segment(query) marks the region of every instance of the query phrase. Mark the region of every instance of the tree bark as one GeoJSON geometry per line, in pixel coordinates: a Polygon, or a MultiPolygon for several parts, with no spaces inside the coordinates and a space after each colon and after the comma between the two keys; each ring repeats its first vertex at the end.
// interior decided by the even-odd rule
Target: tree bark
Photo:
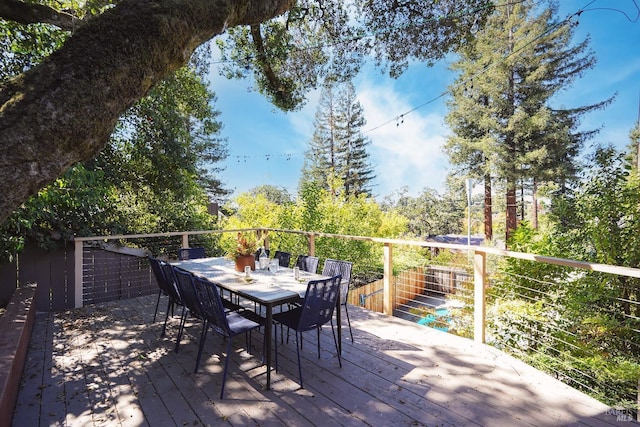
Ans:
{"type": "Polygon", "coordinates": [[[509,182],[507,183],[506,200],[506,243],[508,246],[508,242],[511,236],[517,227],[517,197],[516,192],[515,183],[509,182]]]}
{"type": "Polygon", "coordinates": [[[484,229],[485,239],[487,243],[491,242],[493,238],[492,215],[492,194],[491,177],[489,174],[485,174],[484,181],[484,229]]]}
{"type": "Polygon", "coordinates": [[[535,178],[533,179],[532,200],[532,228],[535,230],[539,229],[538,228],[538,199],[537,195],[538,187],[537,179],[535,178]]]}
{"type": "Polygon", "coordinates": [[[48,6],[35,3],[26,3],[22,1],[14,0],[2,0],[0,3],[0,16],[4,19],[11,20],[21,24],[44,23],[48,23],[68,31],[73,31],[81,21],[71,14],[61,11],[56,10],[48,6]]]}
{"type": "Polygon", "coordinates": [[[82,25],[61,48],[39,65],[0,86],[0,223],[30,196],[53,181],[75,163],[91,159],[104,147],[120,115],[167,75],[186,64],[196,47],[232,26],[257,24],[280,15],[293,6],[294,0],[124,0],[118,5],[82,25]]]}

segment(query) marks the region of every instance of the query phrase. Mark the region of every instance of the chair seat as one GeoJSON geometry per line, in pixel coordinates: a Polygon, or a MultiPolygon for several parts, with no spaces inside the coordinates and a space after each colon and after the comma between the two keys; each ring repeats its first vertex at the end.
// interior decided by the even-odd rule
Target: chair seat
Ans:
{"type": "Polygon", "coordinates": [[[290,309],[279,313],[273,314],[273,320],[299,332],[304,332],[316,329],[322,325],[317,322],[313,322],[305,327],[301,328],[299,326],[300,319],[303,311],[303,306],[297,306],[290,309]]]}
{"type": "Polygon", "coordinates": [[[264,326],[266,323],[266,319],[255,312],[251,310],[248,310],[243,308],[237,312],[239,315],[256,323],[260,325],[260,326],[264,326]]]}
{"type": "Polygon", "coordinates": [[[298,306],[288,310],[273,314],[273,320],[286,326],[290,328],[295,329],[298,325],[298,324],[302,310],[302,306],[298,306]]]}
{"type": "Polygon", "coordinates": [[[260,326],[260,323],[254,321],[249,319],[241,314],[237,312],[232,312],[227,315],[227,319],[229,326],[232,335],[238,335],[260,326]]]}

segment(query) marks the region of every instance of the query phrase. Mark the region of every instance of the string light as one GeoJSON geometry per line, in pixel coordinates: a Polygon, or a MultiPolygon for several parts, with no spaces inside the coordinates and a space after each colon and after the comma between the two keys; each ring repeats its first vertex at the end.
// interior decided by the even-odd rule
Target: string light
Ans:
{"type": "MultiPolygon", "coordinates": [[[[490,63],[484,66],[479,72],[456,84],[455,87],[462,87],[464,91],[472,91],[474,87],[473,82],[474,78],[483,74],[493,66],[497,65],[503,61],[520,52],[536,41],[566,24],[572,24],[571,19],[579,16],[586,9],[582,8],[561,21],[556,24],[551,26],[528,42],[523,45],[494,63],[490,63]]],[[[397,127],[404,123],[404,117],[409,114],[425,106],[430,104],[447,95],[452,91],[446,90],[430,100],[418,105],[399,115],[375,127],[363,132],[365,134],[370,133],[394,121],[397,127]]],[[[274,154],[266,154],[260,155],[229,156],[236,158],[239,164],[242,160],[246,163],[248,159],[264,159],[268,160],[274,154]]],[[[298,153],[279,154],[280,157],[286,157],[287,161],[294,157],[301,157],[298,153]]],[[[515,3],[506,3],[506,5],[515,3]]]]}
{"type": "Polygon", "coordinates": [[[519,48],[505,56],[499,61],[492,64],[488,64],[477,73],[458,83],[450,90],[446,90],[435,97],[424,102],[397,116],[363,132],[364,133],[370,133],[395,121],[397,127],[404,122],[404,116],[409,114],[425,106],[430,104],[451,93],[457,87],[463,87],[464,92],[473,90],[473,79],[483,74],[490,68],[497,65],[523,50],[534,42],[561,27],[568,24],[573,26],[577,24],[577,20],[584,11],[598,10],[601,9],[618,11],[624,15],[633,23],[637,22],[640,16],[640,8],[636,2],[636,0],[632,0],[638,11],[638,16],[633,20],[624,12],[618,9],[602,8],[597,8],[585,9],[595,2],[594,0],[577,11],[569,15],[565,19],[554,25],[549,26],[547,29],[519,48]],[[576,23],[572,22],[573,18],[576,18],[576,23]],[[471,84],[467,88],[467,83],[471,84]],[[401,117],[401,121],[397,120],[401,117]]]}
{"type": "Polygon", "coordinates": [[[615,8],[602,7],[585,9],[596,1],[594,0],[582,9],[581,11],[588,11],[603,10],[612,11],[620,13],[631,23],[637,23],[640,19],[640,7],[636,0],[631,0],[636,9],[636,14],[635,18],[631,18],[625,11],[615,8]]]}
{"type": "Polygon", "coordinates": [[[268,161],[273,158],[280,158],[286,160],[284,161],[289,161],[293,158],[303,157],[303,154],[299,153],[290,153],[276,154],[270,153],[268,154],[241,155],[234,155],[228,156],[228,158],[235,159],[237,163],[247,163],[247,161],[255,159],[264,160],[268,161]]]}

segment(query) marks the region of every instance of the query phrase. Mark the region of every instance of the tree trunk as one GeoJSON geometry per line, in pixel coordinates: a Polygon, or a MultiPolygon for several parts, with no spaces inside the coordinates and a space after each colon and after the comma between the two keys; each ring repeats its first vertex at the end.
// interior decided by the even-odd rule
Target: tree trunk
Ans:
{"type": "Polygon", "coordinates": [[[520,221],[524,221],[525,219],[526,212],[525,191],[524,185],[524,180],[525,179],[521,180],[520,195],[520,221]]]}
{"type": "Polygon", "coordinates": [[[186,64],[195,48],[230,27],[258,23],[280,15],[294,4],[293,0],[123,0],[116,6],[80,27],[61,48],[39,65],[19,76],[0,85],[0,222],[29,197],[50,183],[76,163],[93,158],[105,145],[120,115],[167,75],[186,64]]]}
{"type": "Polygon", "coordinates": [[[506,202],[506,242],[508,242],[511,236],[513,231],[517,228],[517,200],[515,184],[516,183],[510,182],[507,183],[506,202]]]}
{"type": "Polygon", "coordinates": [[[492,195],[491,178],[489,174],[486,174],[484,178],[484,229],[485,239],[487,242],[491,242],[493,237],[492,216],[492,195]]]}
{"type": "Polygon", "coordinates": [[[532,228],[535,230],[539,229],[538,228],[538,208],[537,189],[538,191],[537,179],[533,178],[532,200],[532,228]]]}

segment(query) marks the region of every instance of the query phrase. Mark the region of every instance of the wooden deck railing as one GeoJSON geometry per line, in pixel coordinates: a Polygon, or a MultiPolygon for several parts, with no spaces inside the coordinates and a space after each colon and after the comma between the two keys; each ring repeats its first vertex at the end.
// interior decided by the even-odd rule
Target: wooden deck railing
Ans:
{"type": "Polygon", "coordinates": [[[308,244],[308,253],[314,256],[316,238],[333,238],[366,241],[383,245],[383,286],[382,290],[383,298],[383,312],[388,315],[392,315],[394,308],[403,301],[396,301],[396,293],[394,289],[393,264],[394,247],[401,246],[414,246],[428,248],[448,249],[468,252],[473,265],[474,323],[473,328],[475,341],[485,342],[486,326],[486,297],[485,293],[487,288],[487,256],[509,257],[537,262],[571,267],[573,268],[607,273],[630,277],[640,278],[640,269],[584,262],[572,260],[504,250],[493,248],[419,241],[343,235],[293,230],[259,228],[251,229],[217,230],[176,232],[150,234],[82,237],[75,239],[75,307],[81,307],[83,299],[83,246],[86,242],[95,241],[123,240],[145,238],[156,238],[179,237],[182,247],[189,247],[190,237],[204,234],[225,233],[243,231],[265,231],[281,233],[292,233],[306,236],[308,244]]]}

